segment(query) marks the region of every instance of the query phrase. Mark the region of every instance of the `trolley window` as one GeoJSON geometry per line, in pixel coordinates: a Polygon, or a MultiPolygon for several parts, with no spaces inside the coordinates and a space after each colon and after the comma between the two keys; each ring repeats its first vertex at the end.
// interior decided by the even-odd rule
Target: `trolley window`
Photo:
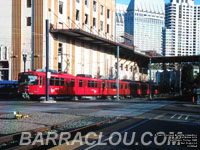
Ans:
{"type": "Polygon", "coordinates": [[[55,81],[55,86],[59,86],[59,78],[56,78],[55,81]]]}
{"type": "Polygon", "coordinates": [[[81,80],[79,80],[79,87],[83,87],[83,81],[81,80]]]}
{"type": "Polygon", "coordinates": [[[91,87],[91,82],[92,81],[88,80],[88,87],[91,87]]]}
{"type": "Polygon", "coordinates": [[[121,84],[121,89],[123,89],[123,84],[121,84]]]}
{"type": "Polygon", "coordinates": [[[105,88],[105,82],[102,82],[102,88],[105,88]]]}
{"type": "Polygon", "coordinates": [[[95,81],[95,88],[97,88],[97,81],[95,81]]]}
{"type": "Polygon", "coordinates": [[[40,76],[40,85],[42,85],[42,76],[40,76]]]}
{"type": "Polygon", "coordinates": [[[113,89],[113,83],[111,83],[111,89],[113,89]]]}
{"type": "Polygon", "coordinates": [[[66,86],[69,86],[68,81],[67,79],[66,82],[66,86]]]}
{"type": "Polygon", "coordinates": [[[43,85],[45,85],[45,77],[43,77],[43,85]]]}
{"type": "Polygon", "coordinates": [[[71,79],[71,87],[74,87],[75,85],[75,79],[71,79]]]}
{"type": "Polygon", "coordinates": [[[111,83],[111,89],[115,89],[116,87],[116,83],[111,83]]]}
{"type": "Polygon", "coordinates": [[[55,78],[53,77],[51,77],[50,80],[50,85],[53,86],[54,86],[54,82],[55,78]]]}
{"type": "Polygon", "coordinates": [[[38,76],[32,76],[23,75],[19,76],[19,85],[38,85],[38,76]]]}
{"type": "Polygon", "coordinates": [[[109,83],[107,81],[106,83],[106,87],[108,90],[109,86],[109,83]]]}
{"type": "Polygon", "coordinates": [[[94,85],[94,81],[92,81],[92,87],[96,87],[94,85]]]}
{"type": "Polygon", "coordinates": [[[125,89],[129,88],[128,87],[126,83],[125,85],[125,89]]]}
{"type": "Polygon", "coordinates": [[[61,86],[64,86],[64,78],[61,78],[61,86]]]}
{"type": "Polygon", "coordinates": [[[107,88],[109,88],[109,83],[107,82],[105,82],[105,88],[109,89],[107,88]]]}

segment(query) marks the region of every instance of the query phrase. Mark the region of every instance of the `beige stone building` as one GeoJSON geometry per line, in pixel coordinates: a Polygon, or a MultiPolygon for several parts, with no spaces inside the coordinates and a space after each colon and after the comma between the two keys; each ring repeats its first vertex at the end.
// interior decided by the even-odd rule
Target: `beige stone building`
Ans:
{"type": "MultiPolygon", "coordinates": [[[[112,43],[115,39],[115,0],[13,0],[12,9],[13,14],[12,21],[12,39],[13,61],[12,73],[13,79],[17,79],[17,73],[24,71],[22,54],[24,50],[27,54],[27,59],[26,68],[33,70],[46,67],[46,26],[45,21],[49,18],[51,32],[50,33],[50,69],[66,72],[74,75],[79,74],[90,74],[94,77],[104,76],[105,77],[111,77],[115,78],[115,74],[116,70],[115,66],[116,62],[116,56],[115,51],[111,50],[110,47],[103,43],[99,43],[98,40],[94,41],[89,39],[91,36],[97,39],[108,41],[112,43]],[[84,35],[80,36],[83,31],[84,35]],[[75,33],[76,30],[78,34],[75,33]]],[[[132,61],[121,58],[120,61],[120,79],[130,79],[139,80],[143,76],[142,79],[146,80],[148,75],[143,75],[139,71],[137,63],[132,61]]]]}

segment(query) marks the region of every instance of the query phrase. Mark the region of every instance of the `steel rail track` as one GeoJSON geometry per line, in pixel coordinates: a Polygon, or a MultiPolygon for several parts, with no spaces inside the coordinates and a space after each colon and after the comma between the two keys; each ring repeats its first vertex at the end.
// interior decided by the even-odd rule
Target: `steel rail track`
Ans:
{"type": "MultiPolygon", "coordinates": [[[[42,143],[37,143],[34,145],[19,146],[19,144],[21,136],[21,132],[15,134],[2,137],[0,137],[0,149],[4,149],[13,150],[11,149],[18,150],[24,150],[37,149],[42,146],[44,146],[40,144],[42,143]],[[6,145],[2,147],[3,144],[5,144],[6,145]],[[8,147],[7,145],[8,142],[8,147]],[[10,143],[12,144],[9,144],[10,143]]],[[[74,134],[78,132],[88,132],[89,130],[89,129],[102,125],[110,122],[111,121],[119,119],[124,119],[133,118],[131,117],[124,117],[124,115],[127,115],[131,113],[130,111],[129,113],[123,114],[121,114],[117,116],[112,116],[111,118],[103,120],[103,121],[96,122],[82,127],[80,127],[67,131],[68,132],[72,134],[74,133],[74,134]]],[[[30,132],[33,139],[35,137],[38,132],[45,132],[58,129],[59,128],[63,126],[68,124],[73,123],[80,121],[84,121],[85,119],[99,117],[94,115],[95,116],[84,116],[80,118],[68,121],[54,125],[37,129],[25,131],[23,132],[30,132]]],[[[59,135],[57,139],[60,137],[60,133],[57,134],[59,135]]],[[[44,137],[44,142],[45,144],[46,140],[44,137]]]]}
{"type": "MultiPolygon", "coordinates": [[[[38,149],[41,147],[43,147],[45,146],[40,144],[42,143],[36,143],[33,145],[19,146],[20,136],[21,138],[21,133],[16,133],[18,134],[11,135],[4,137],[0,138],[0,146],[3,144],[10,143],[11,143],[11,144],[7,146],[1,147],[0,148],[0,149],[4,149],[5,148],[9,150],[15,149],[16,150],[23,150],[38,149]],[[13,142],[14,142],[13,145],[12,142],[13,142]]],[[[115,116],[111,118],[106,119],[102,121],[100,121],[84,126],[66,131],[68,132],[72,135],[74,135],[78,132],[82,132],[86,133],[90,131],[90,129],[94,129],[96,127],[110,122],[111,121],[119,119],[124,117],[121,116],[123,115],[118,115],[120,116],[115,116]]],[[[48,131],[55,130],[67,124],[72,123],[79,121],[84,121],[84,119],[89,119],[87,118],[96,117],[94,116],[86,116],[88,117],[84,117],[77,119],[62,123],[51,126],[46,127],[32,130],[25,132],[30,132],[32,136],[32,138],[39,132],[44,132],[48,131]]],[[[57,132],[58,136],[57,141],[62,133],[57,132]]],[[[46,137],[44,137],[43,143],[46,143],[46,137]]],[[[54,144],[53,146],[55,146],[54,144]]],[[[43,149],[45,148],[41,148],[43,149]]],[[[126,118],[127,120],[127,117],[126,118]]]]}
{"type": "MultiPolygon", "coordinates": [[[[88,118],[86,117],[82,117],[77,119],[71,120],[57,124],[49,126],[36,129],[24,131],[25,132],[30,132],[33,137],[36,133],[41,132],[50,131],[54,129],[58,128],[70,123],[79,121],[88,118]]],[[[9,144],[10,143],[12,143],[12,142],[16,144],[17,143],[19,143],[21,136],[21,132],[14,134],[1,137],[0,138],[0,149],[4,148],[5,147],[5,148],[10,147],[9,144]],[[7,146],[1,146],[5,144],[6,145],[8,144],[8,146],[7,146]]]]}

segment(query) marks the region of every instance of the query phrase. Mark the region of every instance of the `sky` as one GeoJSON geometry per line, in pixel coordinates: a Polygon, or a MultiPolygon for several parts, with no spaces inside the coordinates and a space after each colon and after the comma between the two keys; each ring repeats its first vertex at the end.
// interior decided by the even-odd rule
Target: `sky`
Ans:
{"type": "MultiPolygon", "coordinates": [[[[117,3],[124,4],[128,5],[129,4],[131,0],[116,0],[117,3]]],[[[200,4],[200,0],[194,0],[195,2],[195,4],[200,4]]],[[[165,0],[166,3],[170,2],[170,0],[165,0]]]]}

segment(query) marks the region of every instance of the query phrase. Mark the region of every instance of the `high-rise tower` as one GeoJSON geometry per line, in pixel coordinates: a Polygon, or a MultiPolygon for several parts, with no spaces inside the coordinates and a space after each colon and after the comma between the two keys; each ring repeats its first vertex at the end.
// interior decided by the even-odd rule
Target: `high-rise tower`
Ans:
{"type": "Polygon", "coordinates": [[[164,44],[163,42],[164,55],[180,56],[189,55],[197,55],[199,52],[199,22],[199,18],[200,14],[198,14],[199,9],[198,7],[194,5],[194,0],[171,0],[171,2],[167,4],[165,8],[166,12],[166,27],[164,30],[164,44]]]}
{"type": "Polygon", "coordinates": [[[125,16],[125,32],[129,33],[129,34],[133,35],[134,39],[134,45],[136,46],[136,50],[143,51],[154,51],[160,54],[162,53],[162,27],[163,29],[165,23],[164,22],[165,11],[164,6],[164,0],[131,0],[125,16]]]}

